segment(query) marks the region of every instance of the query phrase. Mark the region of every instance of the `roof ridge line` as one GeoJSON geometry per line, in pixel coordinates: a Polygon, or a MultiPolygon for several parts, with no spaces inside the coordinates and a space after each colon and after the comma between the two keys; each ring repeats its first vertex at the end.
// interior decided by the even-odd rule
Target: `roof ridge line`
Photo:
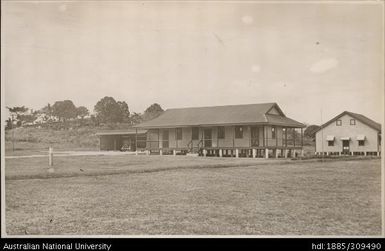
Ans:
{"type": "Polygon", "coordinates": [[[204,106],[187,107],[185,107],[169,108],[165,110],[175,110],[182,109],[199,108],[206,108],[221,107],[238,106],[256,105],[265,105],[269,104],[273,105],[277,103],[275,102],[267,102],[265,103],[256,103],[240,104],[223,105],[204,106]]]}
{"type": "Polygon", "coordinates": [[[381,125],[382,127],[381,123],[379,123],[373,120],[362,114],[351,112],[346,110],[326,122],[321,125],[319,129],[314,132],[316,133],[327,126],[334,121],[340,118],[345,115],[348,115],[358,120],[362,123],[376,130],[381,131],[381,125]],[[373,123],[380,127],[380,129],[376,128],[374,128],[376,127],[370,124],[371,123],[373,123]],[[369,123],[366,121],[363,120],[365,119],[369,120],[369,123]],[[361,116],[363,117],[360,117],[361,116]]]}

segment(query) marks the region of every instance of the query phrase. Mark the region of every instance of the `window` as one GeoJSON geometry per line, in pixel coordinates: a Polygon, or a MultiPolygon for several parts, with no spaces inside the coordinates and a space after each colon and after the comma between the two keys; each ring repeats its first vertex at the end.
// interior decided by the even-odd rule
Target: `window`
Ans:
{"type": "Polygon", "coordinates": [[[358,140],[358,145],[360,146],[364,146],[364,140],[358,140]]]}
{"type": "Polygon", "coordinates": [[[220,139],[224,139],[225,137],[225,128],[223,127],[218,127],[218,133],[217,138],[220,139]]]}
{"type": "Polygon", "coordinates": [[[199,138],[199,128],[195,127],[193,127],[192,130],[192,140],[198,140],[199,138]]]}
{"type": "Polygon", "coordinates": [[[178,140],[182,140],[182,128],[177,128],[176,131],[176,139],[178,140]]]}
{"type": "Polygon", "coordinates": [[[336,126],[341,126],[342,125],[342,121],[340,120],[336,120],[336,126]]]}
{"type": "Polygon", "coordinates": [[[328,141],[328,146],[334,146],[334,141],[328,141]]]}
{"type": "Polygon", "coordinates": [[[243,138],[243,127],[241,126],[236,126],[235,129],[235,138],[243,138]]]}
{"type": "Polygon", "coordinates": [[[356,120],[354,119],[350,119],[350,125],[356,125],[356,120]]]}
{"type": "Polygon", "coordinates": [[[162,133],[162,147],[164,148],[168,148],[169,146],[169,131],[168,129],[164,129],[162,133]]]}
{"type": "Polygon", "coordinates": [[[272,139],[275,139],[276,137],[276,128],[274,127],[271,128],[272,139]]]}

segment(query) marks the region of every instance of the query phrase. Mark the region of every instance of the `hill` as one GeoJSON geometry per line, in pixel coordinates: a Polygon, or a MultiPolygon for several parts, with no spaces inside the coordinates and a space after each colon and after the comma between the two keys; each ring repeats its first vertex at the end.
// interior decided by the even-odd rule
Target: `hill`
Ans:
{"type": "Polygon", "coordinates": [[[113,129],[122,129],[130,127],[126,124],[109,124],[111,125],[92,126],[90,125],[78,127],[55,127],[51,128],[45,127],[21,127],[5,131],[5,152],[8,153],[13,152],[17,154],[17,152],[34,151],[40,151],[48,149],[48,147],[52,147],[56,150],[99,150],[99,143],[98,138],[95,133],[100,130],[113,129]]]}

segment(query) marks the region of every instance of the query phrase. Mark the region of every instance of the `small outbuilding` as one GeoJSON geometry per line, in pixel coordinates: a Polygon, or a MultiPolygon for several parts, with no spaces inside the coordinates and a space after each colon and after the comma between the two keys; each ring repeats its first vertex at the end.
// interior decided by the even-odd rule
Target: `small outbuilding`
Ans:
{"type": "Polygon", "coordinates": [[[109,130],[97,132],[96,134],[99,138],[99,144],[100,150],[109,151],[136,151],[137,148],[142,148],[141,149],[146,147],[147,130],[133,129],[126,129],[124,130],[109,130]]]}
{"type": "Polygon", "coordinates": [[[344,112],[335,117],[324,124],[316,132],[316,155],[369,155],[380,156],[381,152],[381,124],[378,123],[361,114],[344,111],[344,112]]]}

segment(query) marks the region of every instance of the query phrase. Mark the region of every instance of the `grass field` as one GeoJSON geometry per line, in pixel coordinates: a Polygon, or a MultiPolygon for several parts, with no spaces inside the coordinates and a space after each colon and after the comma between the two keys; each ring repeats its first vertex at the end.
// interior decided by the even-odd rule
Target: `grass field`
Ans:
{"type": "Polygon", "coordinates": [[[207,158],[162,156],[80,156],[55,158],[55,173],[47,174],[47,158],[15,159],[6,159],[6,230],[9,235],[73,234],[92,235],[96,234],[129,235],[148,234],[223,235],[381,235],[380,172],[380,159],[329,162],[207,158]]]}

